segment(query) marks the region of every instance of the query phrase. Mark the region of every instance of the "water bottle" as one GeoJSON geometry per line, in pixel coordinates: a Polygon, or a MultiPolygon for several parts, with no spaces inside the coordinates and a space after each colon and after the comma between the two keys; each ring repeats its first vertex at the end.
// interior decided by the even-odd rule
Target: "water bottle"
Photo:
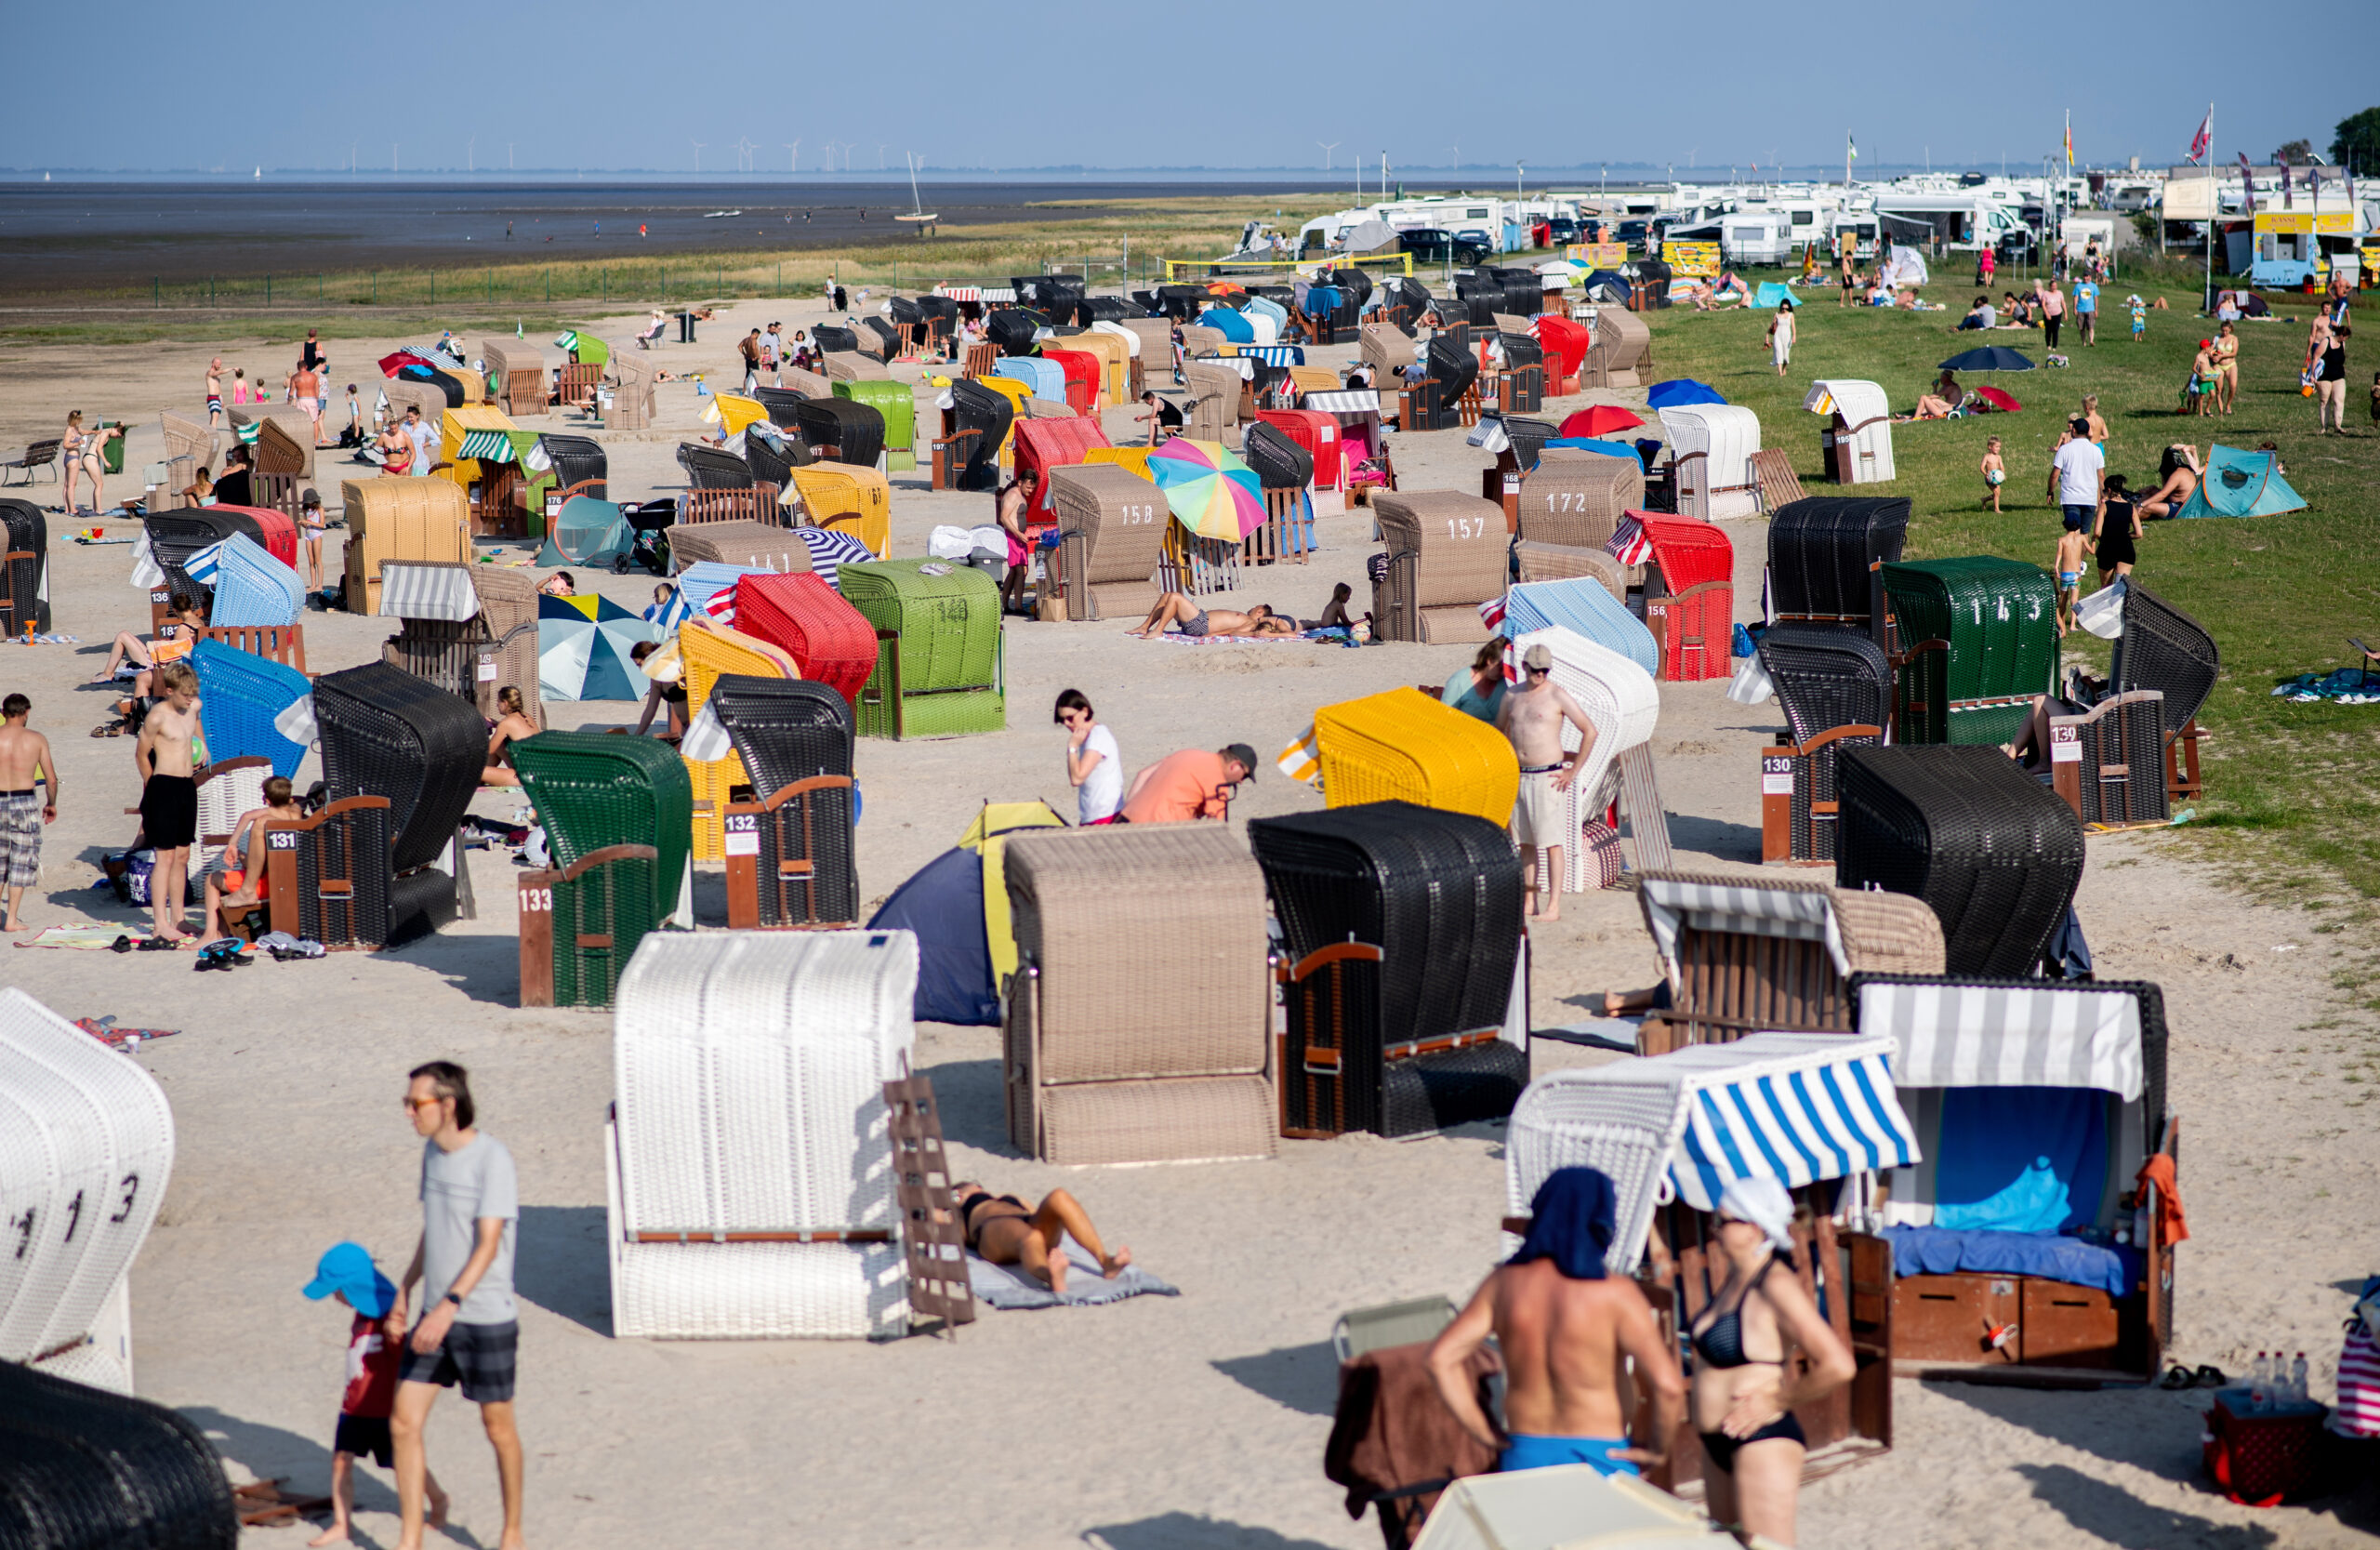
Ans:
{"type": "Polygon", "coordinates": [[[2296,1354],[2291,1369],[2289,1398],[2300,1405],[2309,1402],[2308,1377],[2308,1365],[2305,1352],[2301,1351],[2296,1354]]]}
{"type": "Polygon", "coordinates": [[[2272,1362],[2269,1353],[2259,1351],[2256,1356],[2251,1371],[2248,1398],[2250,1411],[2258,1412],[2268,1410],[2271,1403],[2271,1377],[2272,1362]]]}

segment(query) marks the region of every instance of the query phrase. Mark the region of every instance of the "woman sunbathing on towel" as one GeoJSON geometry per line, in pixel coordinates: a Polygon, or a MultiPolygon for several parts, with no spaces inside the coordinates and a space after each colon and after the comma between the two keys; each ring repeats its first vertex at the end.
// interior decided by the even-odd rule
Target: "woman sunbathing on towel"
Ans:
{"type": "Polygon", "coordinates": [[[1046,1196],[1037,1211],[1013,1195],[994,1196],[980,1183],[959,1182],[951,1189],[967,1247],[994,1265],[1015,1265],[1062,1296],[1066,1292],[1067,1258],[1059,1249],[1063,1238],[1069,1235],[1099,1263],[1104,1278],[1112,1279],[1132,1262],[1130,1250],[1120,1244],[1109,1253],[1083,1208],[1069,1192],[1060,1188],[1046,1196]]]}
{"type": "Polygon", "coordinates": [[[1247,612],[1203,609],[1183,593],[1169,592],[1162,594],[1142,628],[1128,633],[1147,639],[1165,634],[1169,626],[1178,626],[1180,634],[1192,637],[1224,636],[1286,636],[1300,633],[1296,621],[1275,615],[1268,604],[1256,603],[1247,612]]]}

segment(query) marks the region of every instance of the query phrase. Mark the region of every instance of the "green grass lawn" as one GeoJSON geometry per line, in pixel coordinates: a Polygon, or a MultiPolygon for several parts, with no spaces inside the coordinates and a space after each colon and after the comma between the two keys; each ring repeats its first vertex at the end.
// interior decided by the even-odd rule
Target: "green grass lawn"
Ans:
{"type": "MultiPolygon", "coordinates": [[[[2380,709],[2273,699],[2272,688],[2300,673],[2348,665],[2350,634],[2380,645],[2380,437],[2367,413],[2371,371],[2380,364],[2380,338],[2349,345],[2349,436],[2316,436],[2314,404],[2298,391],[2307,310],[2295,305],[2280,323],[2241,324],[2241,391],[2231,417],[2179,417],[2174,407],[2198,341],[2213,330],[2196,312],[2197,287],[2134,282],[2109,285],[2098,345],[2085,349],[2069,328],[2060,345],[2071,366],[1964,379],[2003,387],[2024,404],[2021,413],[1895,427],[1896,483],[1872,488],[1912,499],[1907,554],[1913,559],[1990,553],[2052,567],[2060,515],[2047,494],[2048,461],[2065,417],[2092,391],[2110,430],[2108,469],[2152,490],[2162,448],[2178,440],[2253,448],[2272,440],[2308,510],[2280,517],[2147,523],[2135,573],[2145,585],[2208,627],[2222,651],[2223,677],[2201,718],[2206,793],[2174,841],[2226,859],[2254,889],[2326,914],[2316,929],[2373,938],[2380,897],[2380,709]],[[1987,437],[2001,435],[2009,471],[1999,515],[1990,510],[1978,468],[1987,437]],[[2170,311],[2149,312],[2145,342],[2132,344],[2123,297],[2166,298],[2170,311]]],[[[2039,364],[2044,354],[2039,332],[1954,333],[1976,288],[1946,280],[1948,260],[1925,298],[1950,305],[1944,313],[1838,308],[1831,291],[1800,311],[1800,336],[1787,377],[1776,376],[1762,340],[1769,312],[1655,312],[1655,378],[1694,378],[1761,415],[1764,444],[1786,448],[1807,488],[1822,489],[1818,419],[1800,407],[1813,378],[1874,379],[1905,413],[1947,357],[1985,342],[2015,346],[2039,364]]],[[[2069,659],[2106,663],[2108,644],[2079,631],[2066,643],[2069,659]]],[[[2365,301],[2357,315],[2380,337],[2380,302],[2365,301]]]]}

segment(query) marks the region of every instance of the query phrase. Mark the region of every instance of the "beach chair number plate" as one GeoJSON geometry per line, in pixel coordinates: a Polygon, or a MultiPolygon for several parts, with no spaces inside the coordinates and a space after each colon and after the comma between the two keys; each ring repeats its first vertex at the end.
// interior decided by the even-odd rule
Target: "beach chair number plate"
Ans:
{"type": "Polygon", "coordinates": [[[1158,508],[1153,505],[1125,505],[1118,509],[1122,525],[1145,525],[1157,523],[1158,518],[1158,508]]]}
{"type": "Polygon", "coordinates": [[[1762,762],[1762,794],[1791,796],[1795,788],[1794,760],[1787,756],[1764,756],[1762,762]]]}
{"type": "Polygon", "coordinates": [[[549,887],[522,888],[519,896],[519,907],[522,912],[542,913],[550,913],[552,909],[552,890],[549,887]]]}
{"type": "Polygon", "coordinates": [[[731,815],[725,818],[725,854],[732,856],[743,855],[757,856],[760,853],[757,816],[752,815],[731,815]]]}
{"type": "MultiPolygon", "coordinates": [[[[1464,517],[1447,519],[1450,537],[1465,539],[1485,536],[1489,529],[1489,524],[1482,519],[1464,517]]],[[[1497,523],[1497,531],[1501,533],[1502,529],[1501,523],[1497,523]]]]}
{"type": "Polygon", "coordinates": [[[275,851],[295,851],[299,848],[300,833],[295,830],[275,830],[268,832],[268,849],[275,851]]]}
{"type": "Polygon", "coordinates": [[[1546,505],[1549,512],[1573,512],[1583,513],[1588,510],[1587,496],[1582,492],[1548,493],[1546,497],[1546,505]]]}
{"type": "Polygon", "coordinates": [[[2051,754],[2053,763],[2081,763],[2083,752],[2080,743],[2080,729],[2072,726],[2057,726],[2052,728],[2052,742],[2051,754]]]}

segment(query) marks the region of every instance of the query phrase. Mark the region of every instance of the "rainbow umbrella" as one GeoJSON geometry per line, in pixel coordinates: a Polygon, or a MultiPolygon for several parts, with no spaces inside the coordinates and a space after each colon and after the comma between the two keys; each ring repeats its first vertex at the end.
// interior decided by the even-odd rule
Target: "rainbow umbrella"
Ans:
{"type": "Polygon", "coordinates": [[[1219,442],[1175,437],[1150,453],[1148,465],[1152,478],[1165,493],[1171,514],[1197,537],[1238,542],[1263,524],[1265,514],[1259,476],[1219,442]]]}

